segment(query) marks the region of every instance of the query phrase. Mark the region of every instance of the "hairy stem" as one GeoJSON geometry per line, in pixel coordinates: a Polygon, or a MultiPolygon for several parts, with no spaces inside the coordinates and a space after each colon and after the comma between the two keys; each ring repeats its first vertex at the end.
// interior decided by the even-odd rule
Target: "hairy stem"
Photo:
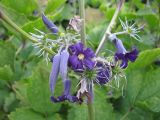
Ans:
{"type": "Polygon", "coordinates": [[[111,21],[108,26],[102,38],[96,51],[96,55],[98,55],[101,49],[102,48],[105,41],[105,39],[106,41],[111,33],[111,30],[113,27],[115,23],[121,8],[124,2],[124,0],[120,0],[120,1],[114,14],[111,21]]]}
{"type": "MultiPolygon", "coordinates": [[[[29,40],[34,43],[38,43],[38,41],[30,36],[28,33],[23,30],[18,26],[6,15],[5,14],[0,8],[0,19],[1,19],[9,25],[18,32],[22,34],[27,40],[29,40]]],[[[54,54],[54,52],[48,48],[44,48],[45,51],[52,55],[54,54]]]]}
{"type": "Polygon", "coordinates": [[[86,47],[86,35],[85,31],[86,33],[85,26],[85,1],[83,0],[79,0],[79,8],[80,16],[82,20],[81,27],[81,34],[80,32],[81,36],[81,40],[82,42],[86,47]]]}

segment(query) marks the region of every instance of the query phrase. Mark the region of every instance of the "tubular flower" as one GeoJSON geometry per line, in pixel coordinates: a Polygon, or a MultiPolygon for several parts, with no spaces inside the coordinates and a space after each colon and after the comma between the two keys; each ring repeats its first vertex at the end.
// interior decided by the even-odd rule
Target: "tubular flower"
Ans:
{"type": "Polygon", "coordinates": [[[122,61],[120,66],[122,67],[120,68],[126,68],[128,65],[128,61],[134,62],[138,56],[138,50],[137,49],[133,47],[132,51],[130,51],[128,52],[125,48],[121,40],[119,39],[118,39],[115,35],[111,37],[112,40],[115,45],[115,46],[117,49],[117,51],[114,56],[115,57],[115,61],[121,60],[122,61]]]}
{"type": "Polygon", "coordinates": [[[42,18],[43,22],[50,31],[54,34],[58,33],[58,29],[56,25],[51,21],[43,14],[42,13],[42,18]]]}
{"type": "Polygon", "coordinates": [[[69,48],[71,52],[71,54],[69,58],[69,64],[74,71],[82,71],[87,68],[88,69],[93,69],[94,65],[95,67],[95,62],[91,59],[95,57],[95,55],[91,48],[84,48],[84,45],[80,42],[78,43],[77,43],[73,45],[72,44],[69,48]]]}
{"type": "Polygon", "coordinates": [[[62,95],[56,98],[53,96],[51,96],[51,101],[54,102],[61,102],[67,100],[71,102],[79,102],[80,100],[75,96],[70,95],[71,82],[72,81],[68,80],[67,75],[67,69],[69,54],[67,50],[63,50],[60,55],[60,53],[59,53],[54,56],[52,62],[53,62],[52,66],[52,70],[50,76],[50,89],[53,95],[54,91],[55,85],[58,78],[59,72],[60,72],[63,82],[64,86],[64,91],[62,95]]]}

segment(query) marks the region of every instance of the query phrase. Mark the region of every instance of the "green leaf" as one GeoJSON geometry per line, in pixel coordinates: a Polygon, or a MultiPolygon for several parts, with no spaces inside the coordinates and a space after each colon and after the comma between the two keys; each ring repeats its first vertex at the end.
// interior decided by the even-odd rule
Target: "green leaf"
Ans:
{"type": "Polygon", "coordinates": [[[160,112],[160,97],[154,96],[156,97],[150,97],[144,101],[138,101],[136,104],[137,106],[141,108],[151,110],[149,111],[158,112],[156,113],[160,112]]]}
{"type": "Polygon", "coordinates": [[[160,75],[159,73],[160,69],[152,70],[148,70],[148,72],[145,72],[147,71],[142,69],[140,70],[134,71],[130,71],[127,76],[128,76],[127,78],[128,82],[127,87],[127,95],[129,102],[131,106],[135,106],[145,109],[143,108],[148,109],[154,112],[159,112],[160,109],[159,108],[160,104],[159,99],[159,93],[158,93],[160,89],[160,80],[159,82],[160,75]]]}
{"type": "Polygon", "coordinates": [[[0,9],[2,9],[5,14],[18,25],[21,26],[25,23],[29,21],[28,20],[27,17],[23,14],[22,14],[17,11],[13,9],[8,7],[9,6],[4,6],[3,3],[2,5],[0,1],[0,9]]]}
{"type": "Polygon", "coordinates": [[[1,0],[0,2],[4,5],[9,8],[11,8],[15,10],[19,13],[22,13],[29,16],[32,15],[33,11],[38,9],[38,6],[36,2],[34,1],[36,0],[17,0],[19,1],[15,0],[1,0]]]}
{"type": "Polygon", "coordinates": [[[0,67],[0,79],[5,80],[12,80],[13,75],[12,68],[11,70],[10,66],[6,65],[4,67],[0,67]]]}
{"type": "Polygon", "coordinates": [[[115,114],[114,114],[112,105],[108,102],[106,98],[107,98],[107,94],[106,96],[107,91],[104,90],[106,89],[103,89],[98,86],[99,87],[95,87],[94,103],[95,111],[95,120],[115,120],[115,114]]]}
{"type": "Polygon", "coordinates": [[[46,14],[51,13],[57,12],[55,11],[67,1],[65,0],[59,0],[61,1],[55,0],[49,0],[47,4],[47,6],[45,10],[45,12],[46,14]]]}
{"type": "Polygon", "coordinates": [[[35,112],[28,108],[18,108],[20,109],[16,109],[16,111],[12,112],[9,116],[9,120],[47,120],[43,118],[43,116],[35,112]]]}
{"type": "Polygon", "coordinates": [[[149,65],[150,64],[160,56],[160,48],[154,48],[156,49],[146,50],[140,53],[137,59],[134,63],[129,64],[129,67],[127,69],[128,72],[131,68],[134,69],[138,69],[143,68],[149,65]]]}
{"type": "MultiPolygon", "coordinates": [[[[56,104],[58,103],[52,103],[50,99],[51,94],[49,90],[49,70],[51,69],[47,68],[46,64],[45,64],[41,62],[40,62],[33,72],[33,74],[31,78],[30,77],[30,82],[27,89],[27,94],[29,102],[29,103],[34,110],[41,113],[49,113],[47,114],[55,112],[59,110],[61,105],[60,103],[56,104]]],[[[62,92],[62,90],[60,89],[56,90],[62,92]]],[[[56,91],[55,92],[56,94],[56,91]]]]}
{"type": "Polygon", "coordinates": [[[0,53],[1,51],[0,60],[0,67],[6,65],[10,65],[10,66],[13,70],[14,66],[13,68],[14,64],[14,59],[15,53],[15,49],[11,43],[10,42],[6,42],[0,41],[0,53]]]}
{"type": "Polygon", "coordinates": [[[18,105],[18,100],[17,102],[16,97],[14,93],[12,92],[5,98],[4,105],[4,110],[5,112],[9,112],[15,109],[18,105]]]}
{"type": "Polygon", "coordinates": [[[62,120],[62,119],[59,114],[55,113],[57,114],[53,114],[53,115],[46,118],[46,120],[62,120]]]}
{"type": "Polygon", "coordinates": [[[87,120],[88,116],[87,113],[88,115],[87,111],[88,113],[87,109],[87,105],[85,104],[81,104],[83,105],[72,105],[72,108],[69,110],[68,115],[68,120],[87,120]]]}

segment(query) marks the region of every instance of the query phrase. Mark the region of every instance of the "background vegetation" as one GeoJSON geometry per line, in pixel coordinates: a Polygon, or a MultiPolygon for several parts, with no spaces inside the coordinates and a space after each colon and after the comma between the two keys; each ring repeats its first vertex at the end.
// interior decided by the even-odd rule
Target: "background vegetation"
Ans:
{"type": "MultiPolygon", "coordinates": [[[[131,23],[136,22],[138,26],[145,24],[144,28],[140,34],[142,41],[141,43],[125,35],[121,36],[120,37],[129,50],[134,44],[139,49],[140,54],[136,62],[132,64],[125,70],[127,79],[127,85],[123,97],[121,89],[114,89],[106,86],[102,87],[98,86],[95,89],[95,98],[94,103],[96,120],[160,120],[160,47],[160,4],[160,0],[126,0],[119,16],[124,21],[126,17],[131,23]]],[[[52,64],[47,65],[42,58],[36,55],[37,51],[33,48],[32,43],[27,41],[22,35],[9,26],[4,22],[0,20],[0,120],[77,120],[87,120],[87,109],[85,104],[79,105],[66,102],[55,104],[51,103],[48,81],[51,65],[52,64]]],[[[41,11],[44,11],[47,16],[54,21],[56,25],[58,25],[61,30],[65,30],[69,20],[71,18],[76,14],[78,14],[78,4],[73,0],[0,0],[0,10],[2,10],[18,25],[27,32],[31,32],[35,33],[34,27],[35,28],[48,32],[41,20],[41,11]]],[[[86,0],[86,18],[87,40],[88,45],[95,50],[97,47],[107,25],[111,19],[116,7],[116,0],[86,0]]],[[[105,54],[110,55],[111,53],[106,50],[116,51],[108,41],[103,50],[105,54]]],[[[60,79],[55,93],[59,95],[62,90],[60,79]]],[[[118,19],[114,32],[122,30],[119,20],[118,19]]],[[[71,79],[76,83],[79,81],[75,79],[71,79]]],[[[72,89],[77,89],[73,87],[72,89]]]]}

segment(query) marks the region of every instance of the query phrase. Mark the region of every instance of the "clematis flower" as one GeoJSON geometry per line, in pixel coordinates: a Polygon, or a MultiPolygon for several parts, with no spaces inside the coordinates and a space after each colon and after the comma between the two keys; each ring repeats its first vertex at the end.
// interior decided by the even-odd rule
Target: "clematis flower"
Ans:
{"type": "Polygon", "coordinates": [[[127,51],[124,46],[121,40],[116,37],[115,35],[114,35],[110,37],[113,42],[114,43],[116,48],[117,48],[117,52],[115,53],[115,57],[114,55],[116,61],[121,60],[122,61],[120,66],[122,67],[120,68],[126,68],[128,65],[128,61],[134,62],[138,56],[138,50],[134,47],[133,47],[132,51],[127,51]]]}
{"type": "Polygon", "coordinates": [[[80,42],[78,43],[77,43],[73,45],[72,44],[69,48],[71,52],[71,54],[69,58],[69,64],[73,70],[78,71],[82,71],[86,68],[91,69],[94,67],[95,63],[92,59],[93,57],[94,59],[95,55],[91,48],[84,48],[84,45],[80,42]]]}
{"type": "Polygon", "coordinates": [[[42,13],[42,18],[43,22],[50,31],[54,34],[58,33],[58,29],[56,25],[51,21],[43,14],[42,13]]]}
{"type": "Polygon", "coordinates": [[[106,64],[100,63],[102,62],[97,62],[96,65],[97,69],[98,67],[97,73],[96,80],[98,84],[102,85],[103,84],[107,84],[105,83],[109,82],[110,78],[111,78],[111,74],[109,66],[106,64]]]}
{"type": "Polygon", "coordinates": [[[57,97],[51,96],[51,101],[54,102],[61,102],[67,100],[71,102],[80,102],[80,98],[79,100],[76,96],[73,96],[70,94],[71,82],[72,81],[68,80],[67,75],[67,69],[69,54],[67,50],[66,49],[62,51],[62,52],[55,55],[52,60],[53,64],[52,63],[52,68],[50,76],[50,89],[52,93],[53,94],[54,94],[54,90],[56,82],[58,78],[59,72],[61,76],[63,81],[64,86],[64,90],[62,95],[56,98],[57,97]]]}

